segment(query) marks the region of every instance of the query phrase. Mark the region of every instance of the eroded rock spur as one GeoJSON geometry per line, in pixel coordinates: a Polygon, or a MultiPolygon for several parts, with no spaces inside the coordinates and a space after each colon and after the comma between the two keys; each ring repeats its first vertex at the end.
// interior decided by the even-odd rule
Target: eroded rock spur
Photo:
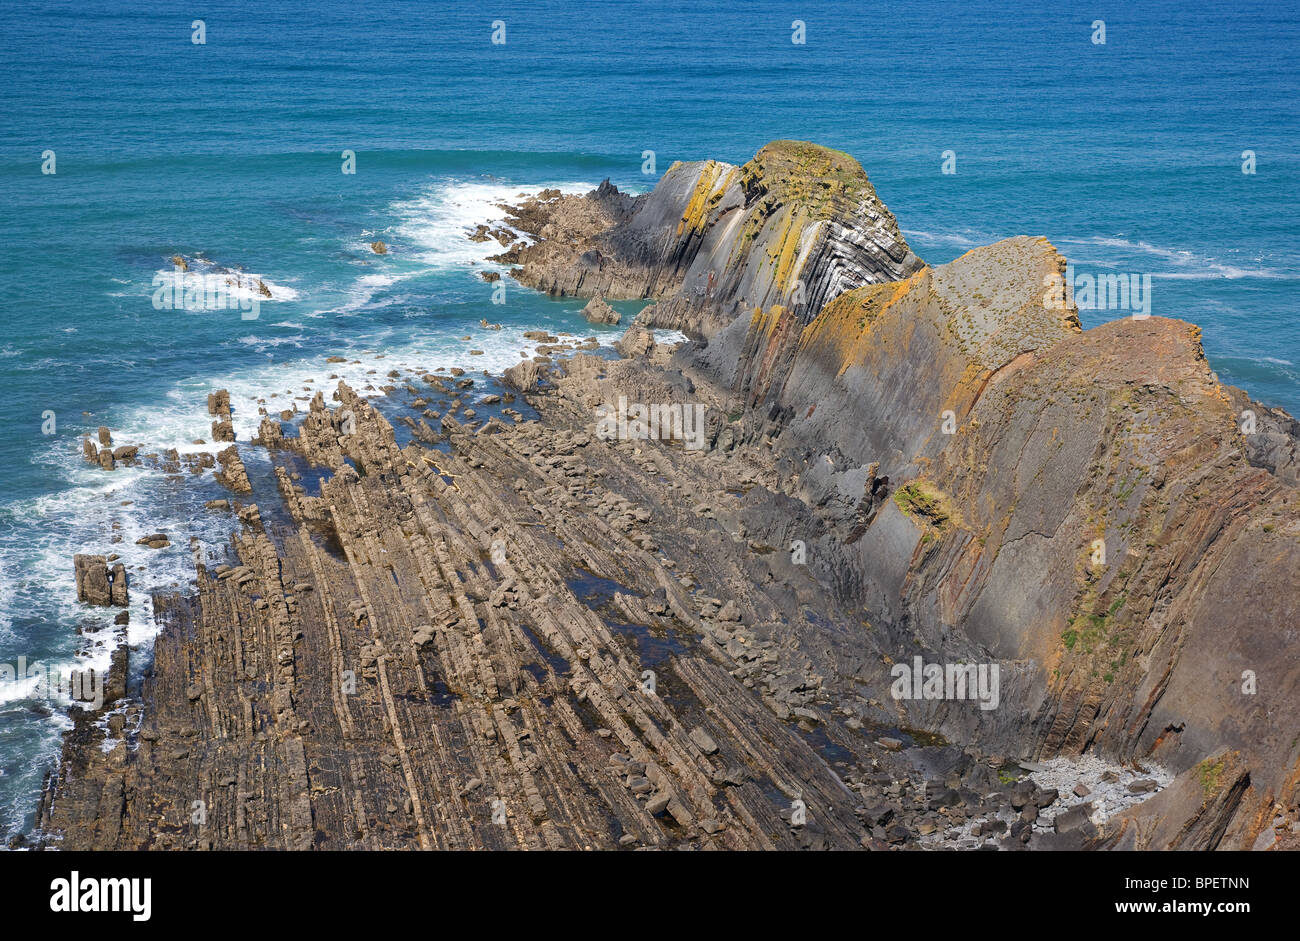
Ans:
{"type": "MultiPolygon", "coordinates": [[[[398,377],[383,413],[344,383],[288,422],[267,414],[256,442],[234,442],[216,458],[235,526],[227,558],[196,548],[197,591],[154,599],[162,627],[143,688],[81,713],[41,802],[38,838],[65,848],[535,848],[1294,847],[1299,773],[1294,723],[1300,676],[1284,636],[1300,615],[1295,422],[1216,381],[1191,325],[1161,318],[1120,320],[1083,332],[1073,305],[1052,301],[1064,261],[1044,238],[1012,238],[932,268],[916,258],[853,158],[809,144],[776,141],[741,168],[712,161],[674,165],[650,194],[631,198],[606,183],[584,197],[546,192],[517,206],[496,237],[517,281],[552,294],[594,298],[587,315],[609,321],[608,300],[650,300],[611,354],[557,349],[471,386],[419,372],[398,377]],[[258,489],[240,456],[254,446],[270,453],[276,487],[258,489]],[[658,328],[685,332],[687,343],[665,343],[658,328]]],[[[119,583],[102,558],[83,557],[76,571],[93,603],[114,604],[119,583]]],[[[231,401],[218,392],[209,405],[226,441],[231,401]]]]}

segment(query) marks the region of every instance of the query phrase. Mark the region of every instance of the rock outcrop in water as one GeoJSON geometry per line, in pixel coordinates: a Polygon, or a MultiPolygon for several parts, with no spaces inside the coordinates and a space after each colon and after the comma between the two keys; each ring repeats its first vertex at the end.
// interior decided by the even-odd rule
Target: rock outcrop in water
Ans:
{"type": "Polygon", "coordinates": [[[802,142],[779,141],[766,146],[743,168],[711,160],[672,165],[652,193],[629,200],[606,183],[586,196],[558,196],[548,204],[532,204],[529,231],[541,239],[507,259],[522,266],[514,273],[520,281],[551,294],[624,298],[658,298],[653,325],[683,329],[728,323],[741,308],[783,304],[811,317],[827,299],[854,286],[906,277],[923,266],[907,246],[892,215],[877,198],[862,168],[850,156],[802,142]]]}
{"type": "Polygon", "coordinates": [[[113,603],[111,585],[110,572],[104,555],[77,554],[74,558],[75,580],[78,600],[91,605],[107,606],[113,603]]]}
{"type": "Polygon", "coordinates": [[[602,324],[617,325],[621,319],[621,315],[610,307],[601,296],[595,295],[582,310],[582,314],[589,322],[602,324]]]}
{"type": "MultiPolygon", "coordinates": [[[[1045,239],[1014,238],[930,268],[915,257],[854,160],[807,143],[775,142],[741,168],[711,161],[673,166],[652,193],[631,199],[606,184],[583,198],[548,192],[513,209],[509,223],[534,239],[506,251],[518,280],[554,294],[652,299],[619,344],[622,361],[579,353],[555,363],[524,361],[506,374],[541,419],[461,423],[443,403],[438,429],[403,419],[428,446],[400,443],[389,420],[343,383],[333,409],[317,394],[293,438],[261,429],[274,461],[282,512],[242,506],[228,562],[197,561],[198,595],[155,599],[163,627],[129,732],[105,751],[93,725],[79,722],[39,811],[43,838],[68,848],[495,848],[975,846],[1295,847],[1297,818],[1295,714],[1300,678],[1286,640],[1300,608],[1295,422],[1216,382],[1192,326],[1168,319],[1122,320],[1088,331],[1046,289],[1065,262],[1045,239]],[[621,400],[703,411],[697,442],[598,432],[597,408],[621,400]],[[898,669],[915,663],[998,668],[983,700],[896,696],[898,669]],[[1078,756],[1124,765],[1062,789],[1078,756]],[[289,460],[328,470],[315,496],[292,482],[289,460]],[[692,341],[675,352],[648,333],[655,325],[684,330],[692,341]]],[[[227,483],[249,484],[233,445],[220,458],[227,483]]],[[[417,405],[453,390],[431,375],[417,405]]]]}

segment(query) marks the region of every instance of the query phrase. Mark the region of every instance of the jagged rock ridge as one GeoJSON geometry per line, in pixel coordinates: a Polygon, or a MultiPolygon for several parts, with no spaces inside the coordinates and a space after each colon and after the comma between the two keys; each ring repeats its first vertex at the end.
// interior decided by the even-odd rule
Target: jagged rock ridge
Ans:
{"type": "Polygon", "coordinates": [[[518,280],[555,294],[653,299],[624,338],[618,363],[582,354],[511,371],[544,420],[470,427],[443,416],[447,453],[397,443],[391,424],[343,384],[334,410],[318,396],[293,439],[264,421],[263,443],[334,471],[313,497],[276,470],[289,519],[274,520],[243,506],[233,566],[198,565],[199,597],[165,600],[155,668],[134,711],[141,729],[105,752],[90,720],[80,721],[41,809],[42,830],[70,847],[360,847],[867,846],[878,849],[948,832],[1008,834],[993,824],[1002,792],[1019,814],[1005,842],[1047,841],[1033,788],[1005,789],[1001,759],[1090,753],[1176,772],[1171,786],[1095,832],[1072,810],[1069,831],[1103,846],[1198,847],[1295,846],[1297,750],[1293,726],[1300,676],[1286,636],[1300,611],[1295,422],[1217,383],[1192,326],[1168,319],[1122,320],[1088,331],[1044,287],[1065,263],[1046,239],[1014,238],[930,268],[915,258],[854,160],[808,143],[774,142],[742,168],[710,161],[673,166],[652,193],[631,199],[607,184],[583,198],[547,193],[514,209],[513,225],[535,239],[507,250],[518,280]],[[592,437],[593,409],[617,398],[707,406],[707,451],[592,437]],[[913,658],[999,663],[1000,707],[890,697],[890,666],[913,658]],[[645,326],[682,328],[694,341],[675,353],[654,343],[645,326]],[[209,808],[204,825],[185,824],[193,799],[209,808]],[[647,668],[664,684],[653,697],[641,686],[647,668]],[[1258,423],[1247,435],[1238,422],[1248,408],[1258,423]],[[814,823],[793,823],[796,798],[814,823]]]}
{"type": "MultiPolygon", "coordinates": [[[[1122,838],[1143,845],[1253,845],[1261,819],[1296,813],[1297,741],[1284,730],[1300,699],[1300,678],[1283,636],[1300,611],[1295,420],[1217,382],[1205,361],[1196,327],[1161,318],[1120,320],[1084,333],[1073,310],[1051,302],[1050,280],[1066,263],[1045,239],[1017,238],[972,251],[948,265],[922,269],[901,242],[880,238],[898,229],[880,206],[848,219],[826,210],[804,168],[837,166],[835,153],[781,141],[766,148],[733,179],[702,167],[702,202],[668,175],[652,196],[659,230],[703,230],[714,241],[674,295],[659,300],[639,321],[688,329],[698,340],[673,361],[686,375],[727,389],[745,410],[721,435],[726,448],[769,445],[801,502],[819,508],[832,529],[817,543],[820,573],[844,601],[858,600],[902,642],[909,636],[936,650],[961,647],[1030,666],[1031,683],[1017,704],[976,726],[937,711],[933,721],[952,736],[1045,755],[1093,750],[1130,761],[1155,760],[1182,774],[1171,793],[1152,801],[1151,820],[1122,838]],[[826,231],[825,244],[859,249],[848,277],[834,264],[819,269],[814,228],[826,231]],[[807,227],[799,238],[750,239],[743,231],[795,231],[822,213],[837,218],[807,227]],[[787,294],[792,271],[814,286],[802,307],[787,294]],[[746,264],[728,266],[720,245],[747,245],[746,264]],[[700,293],[700,269],[724,271],[713,292],[700,293]],[[1269,674],[1270,693],[1247,691],[1262,672],[1269,674]],[[1109,562],[1090,564],[1100,539],[1109,562]],[[1212,789],[1183,784],[1200,778],[1216,782],[1212,789]],[[1255,428],[1241,432],[1247,408],[1255,428]]],[[[637,229],[639,209],[619,229],[637,229]]]]}

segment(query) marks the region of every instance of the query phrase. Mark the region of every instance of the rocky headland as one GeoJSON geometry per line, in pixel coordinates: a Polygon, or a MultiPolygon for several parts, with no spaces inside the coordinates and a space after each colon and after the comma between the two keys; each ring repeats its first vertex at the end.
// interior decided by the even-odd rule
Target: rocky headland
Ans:
{"type": "MultiPolygon", "coordinates": [[[[778,141],[740,168],[715,161],[674,164],[651,193],[632,198],[606,183],[582,197],[547,191],[514,207],[496,238],[517,281],[553,295],[593,298],[587,315],[608,322],[608,300],[648,300],[612,352],[561,342],[495,377],[395,375],[388,397],[406,410],[393,420],[343,381],[303,413],[265,414],[257,437],[204,462],[232,493],[229,559],[215,566],[196,552],[197,593],[154,597],[161,628],[143,684],[77,717],[39,807],[37,841],[50,848],[1010,848],[1290,849],[1300,845],[1300,654],[1292,640],[1300,617],[1296,421],[1217,381],[1191,324],[1151,316],[1082,330],[1075,309],[1050,297],[1066,262],[1045,238],[1011,238],[934,267],[916,257],[855,159],[808,143],[778,141]],[[702,415],[698,437],[603,433],[598,415],[620,401],[702,415]],[[984,696],[899,695],[898,676],[914,665],[969,665],[984,696]],[[255,446],[272,455],[274,482],[251,481],[239,453],[255,446]],[[660,327],[686,334],[680,346],[656,340],[660,327]]],[[[107,605],[127,589],[99,555],[76,560],[82,600],[107,605]]],[[[229,441],[230,397],[213,393],[214,440],[229,441]]],[[[110,469],[117,456],[106,428],[85,458],[110,469]]]]}

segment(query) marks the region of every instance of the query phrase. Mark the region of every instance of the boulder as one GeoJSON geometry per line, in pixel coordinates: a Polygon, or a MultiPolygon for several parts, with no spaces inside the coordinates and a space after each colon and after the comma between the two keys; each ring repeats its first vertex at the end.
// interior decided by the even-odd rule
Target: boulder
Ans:
{"type": "Polygon", "coordinates": [[[885,841],[891,844],[901,844],[906,842],[910,839],[910,834],[906,827],[896,824],[886,829],[884,835],[885,841]]]}
{"type": "Polygon", "coordinates": [[[614,346],[623,357],[627,358],[645,355],[651,352],[655,346],[655,341],[651,331],[637,324],[633,324],[627,330],[621,339],[615,342],[614,346]]]}
{"type": "Polygon", "coordinates": [[[718,747],[716,743],[706,731],[700,727],[694,727],[689,734],[690,741],[694,744],[706,755],[712,755],[718,751],[718,747]]]}
{"type": "Polygon", "coordinates": [[[582,310],[582,314],[589,322],[603,324],[617,325],[621,319],[621,315],[607,304],[601,295],[595,295],[582,310]]]}
{"type": "Polygon", "coordinates": [[[541,373],[541,365],[531,360],[526,360],[506,369],[503,378],[505,384],[519,391],[528,393],[537,391],[541,373]]]}
{"type": "Polygon", "coordinates": [[[693,815],[684,803],[675,798],[670,800],[667,806],[667,811],[677,824],[683,827],[689,827],[693,825],[695,821],[693,815]]]}
{"type": "Polygon", "coordinates": [[[1079,829],[1090,823],[1090,817],[1093,808],[1091,802],[1085,802],[1066,809],[1056,816],[1053,823],[1054,831],[1059,834],[1071,832],[1079,829]]]}
{"type": "Polygon", "coordinates": [[[956,806],[963,802],[959,793],[956,789],[940,787],[929,794],[928,805],[929,810],[938,810],[939,808],[956,806]]]}
{"type": "Polygon", "coordinates": [[[1020,781],[1013,787],[1010,798],[1010,803],[1013,809],[1018,811],[1033,801],[1034,795],[1036,788],[1032,781],[1020,781]]]}
{"type": "Polygon", "coordinates": [[[888,805],[881,804],[870,807],[865,810],[865,821],[873,827],[877,826],[882,827],[890,823],[894,816],[894,809],[888,805]]]}

